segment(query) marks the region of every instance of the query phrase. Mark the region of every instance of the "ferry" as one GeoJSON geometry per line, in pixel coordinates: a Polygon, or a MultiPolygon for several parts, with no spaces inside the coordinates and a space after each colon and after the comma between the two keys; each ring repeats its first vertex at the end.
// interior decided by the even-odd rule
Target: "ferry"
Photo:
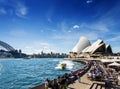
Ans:
{"type": "Polygon", "coordinates": [[[31,57],[25,57],[22,59],[31,59],[31,57]]]}

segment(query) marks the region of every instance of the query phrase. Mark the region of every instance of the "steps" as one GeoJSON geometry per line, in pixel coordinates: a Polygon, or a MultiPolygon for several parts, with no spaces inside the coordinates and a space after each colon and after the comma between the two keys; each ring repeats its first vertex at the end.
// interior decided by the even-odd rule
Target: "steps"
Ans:
{"type": "Polygon", "coordinates": [[[89,89],[105,89],[104,84],[100,83],[92,83],[89,89]]]}
{"type": "MultiPolygon", "coordinates": [[[[89,89],[105,89],[105,87],[104,83],[100,82],[102,83],[94,82],[93,82],[90,87],[89,89]]],[[[111,86],[111,88],[109,89],[120,89],[120,85],[115,85],[111,86]]]]}

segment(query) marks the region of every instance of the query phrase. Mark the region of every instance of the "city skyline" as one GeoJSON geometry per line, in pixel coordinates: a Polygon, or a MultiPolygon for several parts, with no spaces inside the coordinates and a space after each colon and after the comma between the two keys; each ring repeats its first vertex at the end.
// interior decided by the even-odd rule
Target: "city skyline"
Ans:
{"type": "Polygon", "coordinates": [[[119,21],[120,16],[120,1],[118,0],[68,0],[35,0],[0,0],[0,31],[1,35],[0,36],[0,40],[5,42],[9,44],[16,49],[20,49],[25,53],[30,54],[35,53],[39,53],[42,51],[47,52],[51,52],[69,53],[76,44],[81,36],[85,36],[89,39],[91,43],[95,42],[97,39],[101,39],[105,41],[105,43],[110,44],[114,53],[116,52],[120,52],[120,45],[119,47],[120,41],[119,42],[120,36],[119,37],[120,31],[119,32],[120,24],[119,26],[120,20],[119,21]]]}

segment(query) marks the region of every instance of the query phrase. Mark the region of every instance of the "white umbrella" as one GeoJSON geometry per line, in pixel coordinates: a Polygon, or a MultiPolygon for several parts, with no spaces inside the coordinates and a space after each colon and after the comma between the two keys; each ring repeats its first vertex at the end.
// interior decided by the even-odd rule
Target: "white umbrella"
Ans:
{"type": "Polygon", "coordinates": [[[109,66],[115,66],[120,67],[120,64],[116,62],[114,62],[108,65],[109,66]]]}
{"type": "Polygon", "coordinates": [[[92,60],[90,61],[94,60],[93,61],[97,60],[95,61],[100,61],[100,59],[95,58],[91,58],[87,60],[92,60]]]}
{"type": "Polygon", "coordinates": [[[120,62],[120,59],[112,59],[113,62],[120,62]]]}
{"type": "Polygon", "coordinates": [[[100,61],[104,63],[113,62],[115,62],[110,59],[101,59],[100,61]]]}

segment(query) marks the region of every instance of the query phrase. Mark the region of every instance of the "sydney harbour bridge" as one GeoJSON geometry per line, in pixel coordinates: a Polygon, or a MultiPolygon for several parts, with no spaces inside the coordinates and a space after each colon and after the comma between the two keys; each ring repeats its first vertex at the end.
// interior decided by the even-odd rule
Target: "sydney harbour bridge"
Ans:
{"type": "Polygon", "coordinates": [[[24,57],[27,55],[23,53],[22,54],[21,50],[17,50],[13,48],[13,47],[6,43],[2,41],[0,41],[0,57],[13,57],[17,58],[24,57]]]}
{"type": "Polygon", "coordinates": [[[15,49],[13,47],[6,43],[2,41],[0,41],[0,50],[11,51],[15,51],[15,49]]]}

